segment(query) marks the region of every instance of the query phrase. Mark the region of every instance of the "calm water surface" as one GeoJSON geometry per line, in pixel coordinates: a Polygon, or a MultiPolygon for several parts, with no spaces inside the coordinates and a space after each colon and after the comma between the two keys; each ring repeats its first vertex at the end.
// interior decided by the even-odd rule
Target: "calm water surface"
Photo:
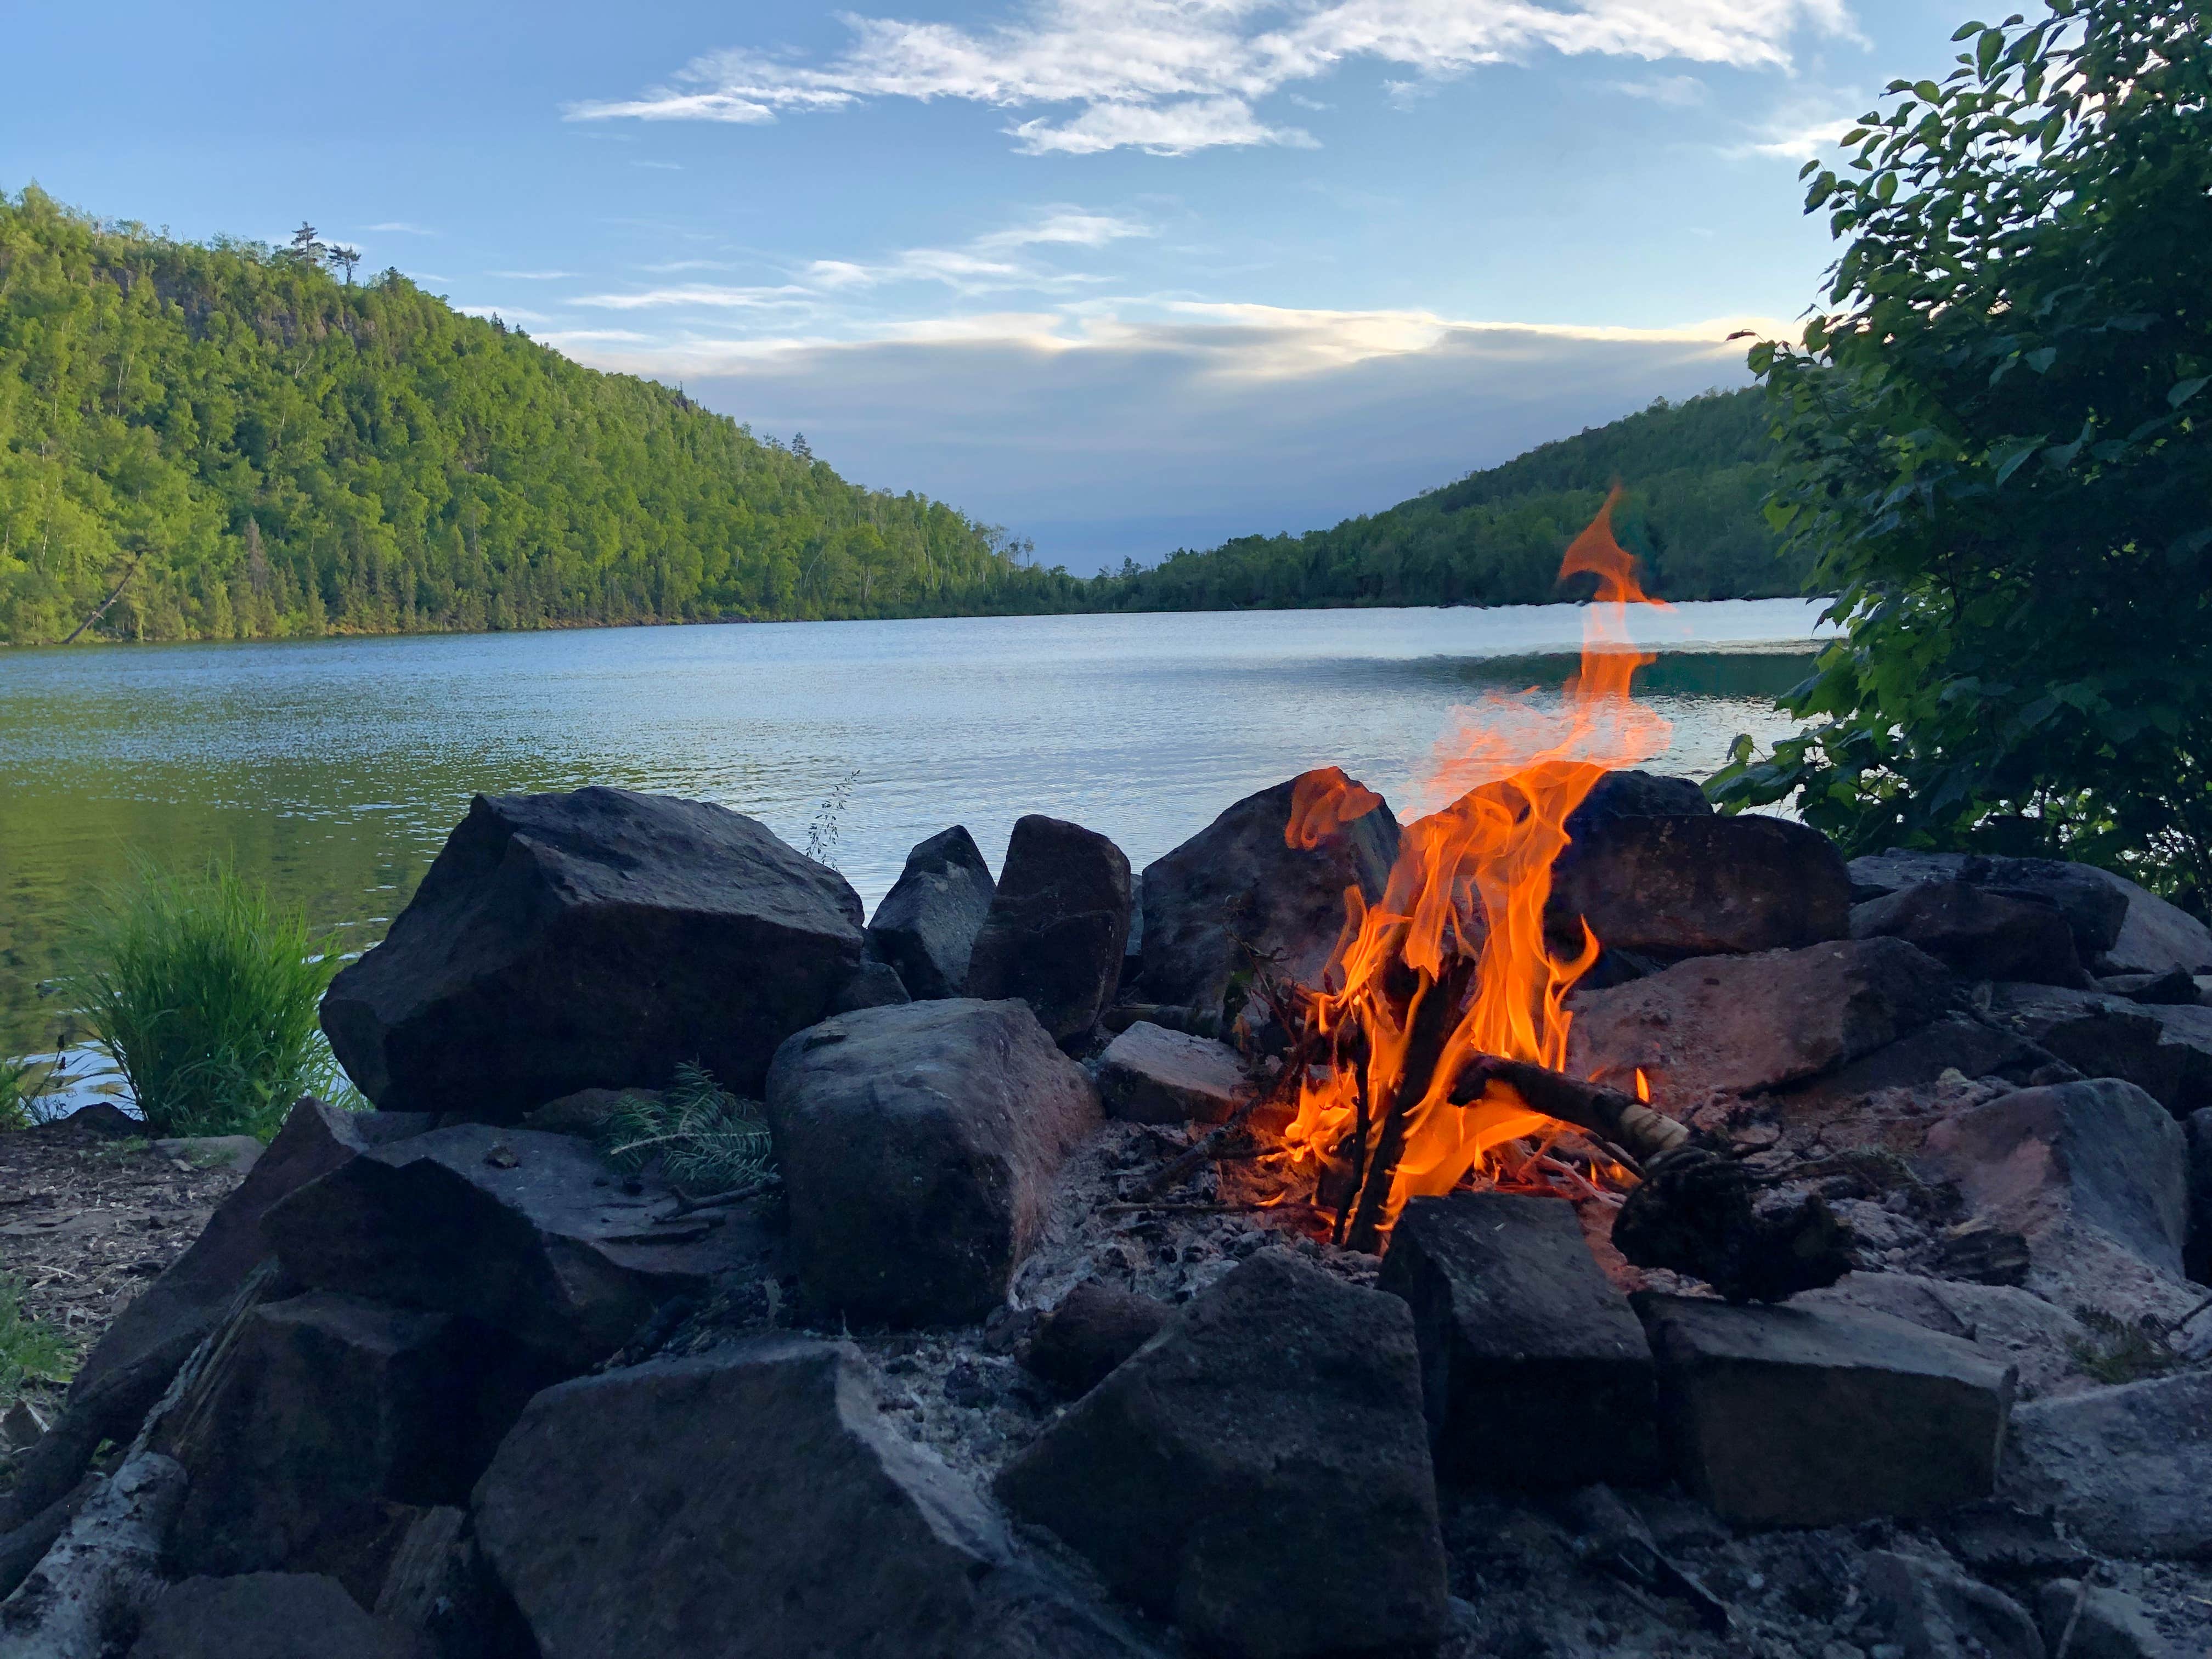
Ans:
{"type": "MultiPolygon", "coordinates": [[[[1111,835],[1139,867],[1187,837],[1234,799],[1314,764],[1335,762],[1385,793],[1402,815],[1427,805],[1418,787],[1455,711],[1502,690],[1552,696],[1573,665],[1583,612],[1566,605],[1491,610],[1377,610],[653,628],[525,635],[0,652],[0,1054],[50,1048],[66,1024],[38,994],[83,902],[141,853],[183,865],[223,854],[365,949],[405,901],[471,794],[607,784],[712,799],[750,813],[800,846],[826,800],[850,781],[830,856],[872,907],[915,842],[954,821],[966,823],[995,866],[1014,819],[1033,811],[1076,820],[1111,835]]],[[[1771,698],[1804,676],[1818,604],[1781,600],[1686,605],[1638,617],[1638,640],[1664,653],[1638,685],[1675,724],[1663,769],[1703,776],[1721,764],[1735,733],[1778,734],[1771,698]]]]}

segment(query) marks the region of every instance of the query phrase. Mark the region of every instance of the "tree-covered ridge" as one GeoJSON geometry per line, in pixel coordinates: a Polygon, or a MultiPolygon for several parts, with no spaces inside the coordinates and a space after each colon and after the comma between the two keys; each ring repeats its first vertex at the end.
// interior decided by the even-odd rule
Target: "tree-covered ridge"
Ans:
{"type": "Polygon", "coordinates": [[[1652,590],[1670,599],[1768,597],[1803,592],[1810,556],[1782,556],[1761,505],[1774,480],[1775,455],[1766,409],[1754,389],[1668,402],[1538,449],[1381,512],[1299,536],[1244,537],[1208,551],[1179,551],[1150,570],[1130,566],[1103,582],[1112,609],[1154,610],[1347,605],[1534,604],[1559,598],[1555,579],[1562,550],[1595,514],[1613,482],[1626,485],[1614,522],[1625,544],[1643,556],[1652,590]]]}
{"type": "Polygon", "coordinates": [[[67,211],[33,188],[0,201],[0,641],[63,640],[96,615],[89,633],[119,638],[222,639],[732,617],[820,617],[1026,608],[1064,584],[1025,568],[996,533],[925,497],[870,492],[653,382],[586,369],[494,322],[464,317],[393,271],[359,286],[333,278],[311,236],[297,249],[184,243],[67,211]]]}

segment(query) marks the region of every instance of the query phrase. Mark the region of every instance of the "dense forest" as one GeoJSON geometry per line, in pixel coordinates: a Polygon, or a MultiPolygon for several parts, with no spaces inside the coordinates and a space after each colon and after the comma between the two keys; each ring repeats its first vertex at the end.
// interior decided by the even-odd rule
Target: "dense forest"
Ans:
{"type": "Polygon", "coordinates": [[[27,644],[69,638],[220,639],[733,617],[865,616],[1024,608],[1039,580],[1001,536],[938,501],[861,490],[806,454],[777,446],[650,381],[590,371],[495,322],[462,316],[393,271],[356,286],[310,235],[295,248],[189,244],[71,213],[33,188],[0,201],[0,640],[27,644]]]}
{"type": "Polygon", "coordinates": [[[1780,558],[1759,507],[1772,471],[1765,413],[1755,392],[1717,394],[1652,408],[1326,532],[1237,540],[1086,580],[1029,562],[1030,548],[931,499],[859,489],[797,445],[787,448],[652,381],[587,370],[497,321],[463,316],[394,270],[356,285],[351,251],[325,246],[306,227],[294,246],[188,243],[70,211],[33,188],[0,200],[0,641],[26,644],[73,639],[227,639],[701,620],[1327,605],[1535,603],[1553,598],[1558,556],[1619,478],[1629,486],[1619,527],[1667,598],[1748,597],[1801,591],[1804,571],[1780,558]]]}
{"type": "Polygon", "coordinates": [[[1803,592],[1810,556],[1784,561],[1760,507],[1775,476],[1769,416],[1759,391],[1747,390],[1655,404],[1621,420],[1551,444],[1381,512],[1299,536],[1246,537],[1207,551],[1178,551],[1149,570],[1130,566],[1103,582],[1110,609],[1149,610],[1364,605],[1533,604],[1559,598],[1555,573],[1566,544],[1595,514],[1613,481],[1626,484],[1614,526],[1624,544],[1643,556],[1652,591],[1671,599],[1766,597],[1803,592]]]}

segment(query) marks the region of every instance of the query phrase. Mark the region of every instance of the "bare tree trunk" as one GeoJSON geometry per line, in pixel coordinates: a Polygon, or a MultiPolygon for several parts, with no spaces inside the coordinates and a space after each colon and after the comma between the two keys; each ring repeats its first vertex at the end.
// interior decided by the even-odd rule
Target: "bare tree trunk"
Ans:
{"type": "Polygon", "coordinates": [[[132,1455],[86,1500],[69,1528],[24,1582],[0,1607],[0,1659],[97,1659],[112,1632],[143,1609],[162,1586],[159,1568],[164,1537],[183,1498],[186,1481],[182,1466],[159,1453],[142,1452],[132,1455]]]}

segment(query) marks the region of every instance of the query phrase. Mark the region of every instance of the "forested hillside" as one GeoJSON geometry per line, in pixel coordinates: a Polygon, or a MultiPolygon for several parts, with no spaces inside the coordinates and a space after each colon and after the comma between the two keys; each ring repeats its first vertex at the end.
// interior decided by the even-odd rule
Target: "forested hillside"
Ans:
{"type": "Polygon", "coordinates": [[[0,201],[0,640],[26,644],[89,635],[145,639],[216,639],[600,623],[651,619],[869,616],[1060,605],[1067,583],[1026,569],[989,532],[941,502],[868,491],[653,382],[590,371],[495,323],[460,315],[394,271],[356,286],[332,275],[317,252],[179,242],[73,214],[33,189],[0,201]]]}
{"type": "Polygon", "coordinates": [[[1381,512],[1299,536],[1246,537],[1207,551],[1178,551],[1152,569],[1129,568],[1104,582],[1111,608],[1143,611],[1269,606],[1540,603],[1559,597],[1554,580],[1562,550],[1595,514],[1615,480],[1626,487],[1614,524],[1624,544],[1643,556],[1652,591],[1670,599],[1761,597],[1801,592],[1808,572],[1803,559],[1785,562],[1760,507],[1773,479],[1774,459],[1762,394],[1751,389],[1667,403],[1538,449],[1381,512]]]}

